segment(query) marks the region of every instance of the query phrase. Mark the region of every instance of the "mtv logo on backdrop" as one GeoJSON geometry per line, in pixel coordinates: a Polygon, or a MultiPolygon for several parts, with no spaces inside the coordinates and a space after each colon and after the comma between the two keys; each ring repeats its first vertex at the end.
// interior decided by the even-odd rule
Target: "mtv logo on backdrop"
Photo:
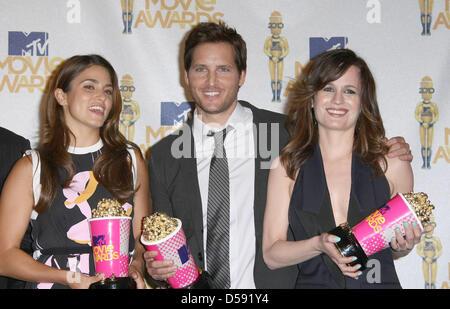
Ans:
{"type": "Polygon", "coordinates": [[[191,106],[189,102],[183,102],[179,103],[175,102],[161,102],[161,126],[181,126],[187,119],[189,113],[191,109],[191,106]]]}
{"type": "Polygon", "coordinates": [[[348,42],[348,38],[346,37],[332,37],[328,38],[320,37],[310,37],[309,41],[310,51],[310,59],[311,59],[320,54],[326,51],[334,49],[345,48],[348,42]]]}
{"type": "Polygon", "coordinates": [[[30,33],[18,31],[8,31],[8,55],[13,56],[48,56],[48,36],[49,36],[47,32],[30,32],[30,33]]]}

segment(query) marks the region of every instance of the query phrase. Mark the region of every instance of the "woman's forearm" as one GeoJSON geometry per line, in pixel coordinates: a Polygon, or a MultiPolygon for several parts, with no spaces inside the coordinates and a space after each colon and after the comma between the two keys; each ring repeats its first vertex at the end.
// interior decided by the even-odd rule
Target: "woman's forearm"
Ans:
{"type": "Polygon", "coordinates": [[[314,237],[300,241],[292,241],[280,240],[276,241],[268,248],[263,252],[264,261],[270,269],[275,269],[288,266],[294,265],[308,260],[323,253],[319,249],[318,242],[320,237],[316,236],[314,237]]]}
{"type": "Polygon", "coordinates": [[[1,253],[0,258],[0,273],[1,275],[29,282],[45,282],[58,283],[64,285],[68,285],[70,280],[70,272],[52,267],[36,261],[29,255],[20,249],[18,248],[12,248],[1,253]]]}

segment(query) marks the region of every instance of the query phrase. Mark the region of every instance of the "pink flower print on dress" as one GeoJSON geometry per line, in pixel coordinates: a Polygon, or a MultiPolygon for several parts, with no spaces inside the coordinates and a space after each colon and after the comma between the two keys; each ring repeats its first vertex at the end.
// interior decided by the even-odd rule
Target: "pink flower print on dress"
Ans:
{"type": "Polygon", "coordinates": [[[82,273],[88,275],[89,275],[89,254],[80,254],[79,256],[69,257],[68,256],[68,260],[67,265],[70,271],[75,272],[82,273]]]}
{"type": "Polygon", "coordinates": [[[122,207],[126,212],[126,216],[131,216],[132,208],[133,206],[130,204],[128,203],[126,203],[122,205],[122,207]]]}
{"type": "MultiPolygon", "coordinates": [[[[45,282],[41,282],[37,284],[36,288],[39,289],[50,289],[53,287],[54,283],[45,282]]],[[[44,264],[51,267],[52,265],[52,261],[54,258],[52,254],[46,261],[44,264]]],[[[58,264],[55,259],[56,267],[57,269],[61,269],[60,268],[58,264]]]]}
{"type": "Polygon", "coordinates": [[[81,212],[86,218],[70,228],[67,233],[67,237],[75,242],[82,244],[90,244],[90,238],[89,225],[87,219],[91,219],[92,215],[91,208],[87,200],[93,195],[97,187],[98,183],[94,176],[92,171],[85,171],[76,174],[73,178],[69,188],[63,189],[63,194],[67,199],[64,203],[67,208],[71,209],[76,206],[78,206],[81,212]]]}

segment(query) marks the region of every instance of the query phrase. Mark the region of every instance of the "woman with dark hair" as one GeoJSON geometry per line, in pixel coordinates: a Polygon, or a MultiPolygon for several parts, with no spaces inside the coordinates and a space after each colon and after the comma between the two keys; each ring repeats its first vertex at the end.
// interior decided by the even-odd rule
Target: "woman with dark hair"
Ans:
{"type": "Polygon", "coordinates": [[[90,284],[101,279],[95,273],[88,221],[101,198],[115,198],[122,204],[127,215],[133,217],[129,249],[131,260],[129,275],[136,281],[138,288],[143,288],[143,246],[133,238],[140,235],[142,217],[148,215],[148,178],[146,166],[138,146],[128,141],[119,131],[119,121],[122,105],[116,72],[107,60],[97,55],[83,55],[69,58],[58,67],[41,102],[41,116],[40,139],[37,148],[17,162],[6,181],[0,202],[0,274],[31,282],[27,288],[88,288],[90,284]],[[31,257],[19,249],[20,242],[31,218],[34,256],[31,257]]]}
{"type": "Polygon", "coordinates": [[[376,97],[375,82],[366,62],[349,49],[339,49],[326,52],[316,57],[310,62],[296,82],[288,98],[288,115],[287,128],[292,138],[282,151],[279,159],[274,162],[269,178],[263,237],[263,253],[266,264],[272,269],[298,264],[297,288],[372,288],[376,287],[401,288],[396,273],[392,255],[405,255],[419,242],[421,234],[419,227],[405,224],[406,236],[405,240],[399,232],[391,242],[391,247],[372,256],[365,271],[360,271],[360,265],[348,266],[354,257],[343,258],[333,244],[340,240],[326,232],[347,221],[352,227],[386,202],[398,192],[410,192],[413,188],[413,173],[409,162],[387,157],[388,147],[376,97]],[[286,240],[288,227],[293,231],[294,241],[286,240]]]}

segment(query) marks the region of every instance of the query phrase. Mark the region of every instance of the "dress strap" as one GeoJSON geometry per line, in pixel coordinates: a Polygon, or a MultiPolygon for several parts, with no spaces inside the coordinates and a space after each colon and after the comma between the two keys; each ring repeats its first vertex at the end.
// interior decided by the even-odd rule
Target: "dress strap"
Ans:
{"type": "MultiPolygon", "coordinates": [[[[24,155],[30,155],[32,159],[32,181],[33,193],[34,201],[34,205],[35,207],[38,201],[39,201],[41,189],[40,179],[41,171],[41,166],[39,153],[37,150],[33,149],[31,150],[27,150],[24,155]]],[[[31,219],[36,219],[38,215],[38,213],[33,209],[31,216],[31,219]]]]}

